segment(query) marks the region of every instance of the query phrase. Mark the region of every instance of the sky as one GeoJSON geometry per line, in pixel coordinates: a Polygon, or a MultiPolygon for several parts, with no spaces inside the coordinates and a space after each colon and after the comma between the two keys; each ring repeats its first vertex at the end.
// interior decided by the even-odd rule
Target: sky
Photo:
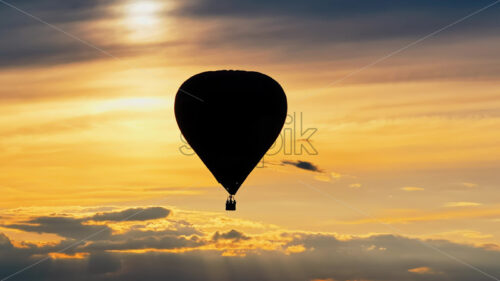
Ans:
{"type": "Polygon", "coordinates": [[[500,1],[430,0],[373,1],[225,0],[108,0],[0,0],[0,10],[0,232],[0,280],[196,280],[302,280],[313,281],[500,280],[500,173],[500,80],[499,27],[500,1]],[[199,72],[221,69],[251,70],[268,74],[281,84],[288,98],[288,117],[279,139],[237,192],[237,212],[225,212],[226,193],[182,138],[174,117],[173,102],[180,84],[199,72]]]}

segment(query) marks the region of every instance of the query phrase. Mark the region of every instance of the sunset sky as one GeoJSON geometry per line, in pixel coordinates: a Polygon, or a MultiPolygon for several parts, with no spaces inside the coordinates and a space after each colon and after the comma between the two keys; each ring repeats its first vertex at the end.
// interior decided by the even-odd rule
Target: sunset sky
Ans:
{"type": "Polygon", "coordinates": [[[0,0],[0,280],[149,280],[294,280],[321,281],[371,280],[390,281],[421,280],[500,280],[500,20],[500,0],[391,1],[387,0],[287,0],[166,0],[108,0],[0,0]],[[289,118],[276,145],[249,177],[237,194],[238,211],[229,213],[223,210],[227,194],[196,155],[186,147],[174,118],[173,103],[179,85],[194,74],[219,69],[253,70],[268,74],[281,84],[287,95],[289,118]]]}

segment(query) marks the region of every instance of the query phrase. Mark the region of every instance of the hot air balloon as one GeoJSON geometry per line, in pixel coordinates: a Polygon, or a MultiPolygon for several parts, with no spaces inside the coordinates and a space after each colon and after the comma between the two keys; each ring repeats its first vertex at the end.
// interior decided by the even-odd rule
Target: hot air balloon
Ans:
{"type": "Polygon", "coordinates": [[[236,210],[236,204],[234,197],[240,187],[250,173],[273,144],[281,131],[287,115],[287,99],[282,87],[274,80],[268,76],[257,72],[222,70],[205,72],[193,76],[183,83],[176,94],[174,110],[178,125],[185,139],[217,180],[226,190],[229,194],[226,204],[226,210],[236,210]]]}

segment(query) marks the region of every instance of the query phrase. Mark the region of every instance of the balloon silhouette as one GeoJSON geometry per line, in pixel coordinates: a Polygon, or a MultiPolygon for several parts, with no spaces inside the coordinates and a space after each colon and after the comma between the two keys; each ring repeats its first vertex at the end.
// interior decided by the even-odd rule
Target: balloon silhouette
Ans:
{"type": "Polygon", "coordinates": [[[287,112],[287,102],[285,93],[279,84],[269,76],[256,72],[222,70],[206,72],[195,75],[183,83],[177,92],[174,109],[177,122],[184,137],[216,179],[229,193],[229,197],[226,203],[226,210],[235,210],[235,203],[234,196],[247,177],[274,142],[279,135],[285,121],[287,112]]]}

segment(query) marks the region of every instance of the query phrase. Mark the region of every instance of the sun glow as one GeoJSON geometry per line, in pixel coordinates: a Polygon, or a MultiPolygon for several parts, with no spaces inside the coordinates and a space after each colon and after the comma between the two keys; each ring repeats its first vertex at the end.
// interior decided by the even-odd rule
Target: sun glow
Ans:
{"type": "Polygon", "coordinates": [[[134,2],[130,2],[125,5],[125,16],[124,18],[125,24],[129,32],[130,40],[138,42],[149,42],[158,40],[164,31],[161,13],[165,8],[164,4],[154,1],[138,1],[134,2]]]}
{"type": "Polygon", "coordinates": [[[149,110],[158,109],[166,106],[169,102],[166,98],[149,97],[135,97],[131,98],[122,98],[107,100],[100,102],[95,102],[92,107],[92,113],[100,113],[109,111],[120,110],[149,110]]]}

